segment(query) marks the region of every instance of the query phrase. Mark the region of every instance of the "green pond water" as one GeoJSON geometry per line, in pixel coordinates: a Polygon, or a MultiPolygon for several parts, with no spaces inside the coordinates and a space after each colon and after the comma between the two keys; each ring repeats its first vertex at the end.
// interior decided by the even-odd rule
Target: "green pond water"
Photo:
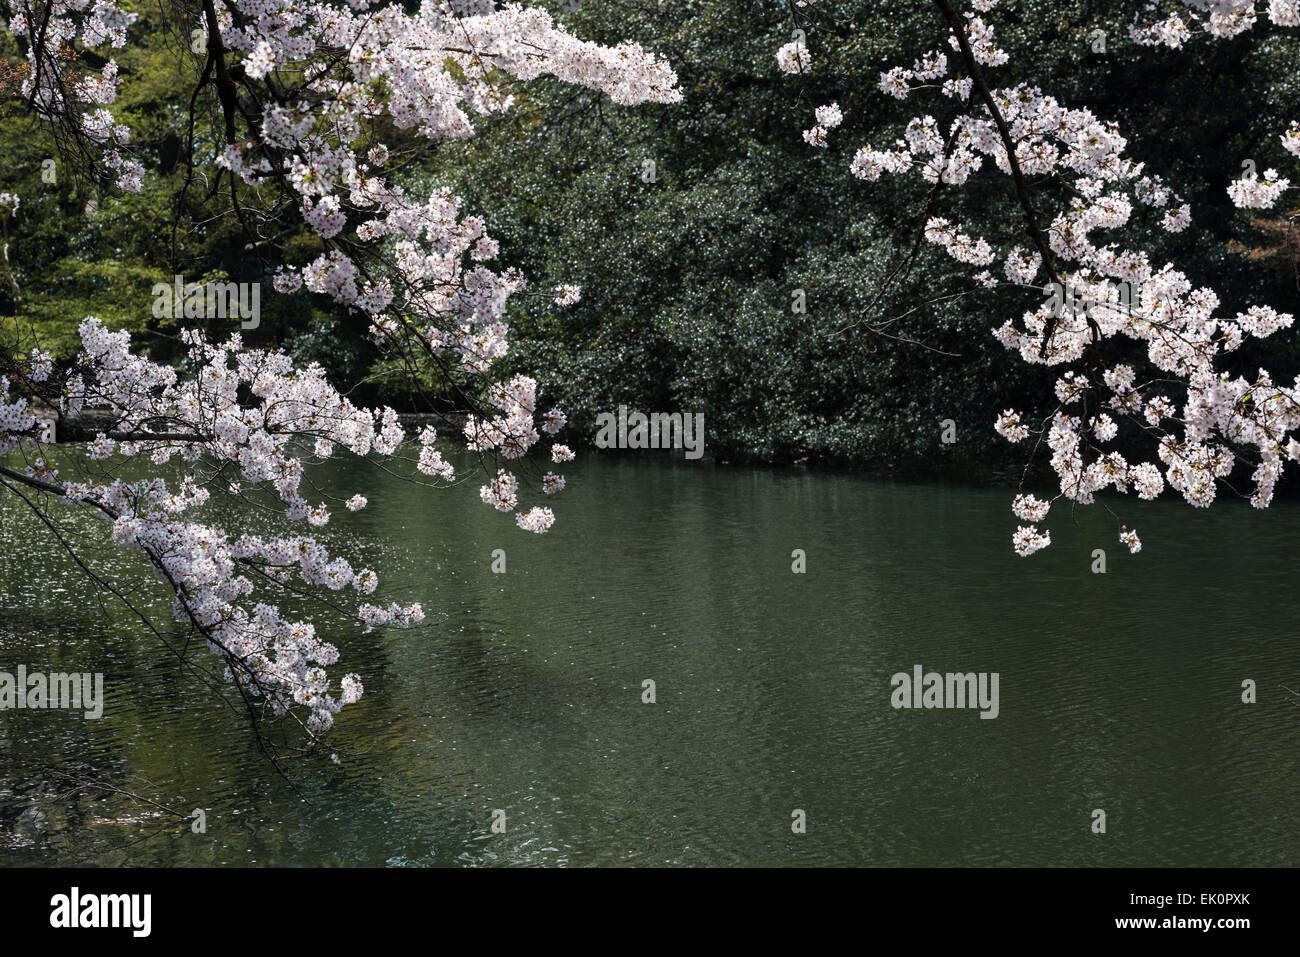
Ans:
{"type": "MultiPolygon", "coordinates": [[[[19,500],[0,489],[0,670],[103,672],[103,719],[62,711],[0,710],[0,864],[181,865],[1294,865],[1300,861],[1300,696],[1299,610],[1294,595],[1300,507],[1286,501],[1263,513],[1232,502],[1202,512],[1177,502],[1110,501],[1146,545],[1133,557],[1117,543],[1115,521],[1099,507],[1050,517],[1054,546],[1026,560],[1011,552],[1011,491],[895,484],[842,475],[739,469],[665,460],[581,458],[570,469],[552,533],[533,537],[477,501],[477,481],[431,493],[352,461],[327,464],[317,477],[324,487],[366,493],[371,505],[356,515],[340,510],[319,536],[356,566],[380,571],[379,600],[421,601],[429,618],[417,629],[370,632],[318,617],[343,656],[332,673],[359,672],[367,694],[340,714],[333,739],[345,756],[338,767],[323,758],[294,767],[296,794],[257,751],[242,713],[225,705],[131,613],[103,597],[19,500]],[[999,712],[891,708],[891,675],[925,671],[998,673],[999,712]],[[65,778],[105,782],[182,811],[205,810],[206,834],[116,793],[76,792],[65,778]],[[806,551],[807,574],[791,573],[793,549],[806,551]],[[1257,682],[1258,703],[1242,703],[1242,680],[1257,682]],[[1093,548],[1106,549],[1107,573],[1093,574],[1093,548]],[[506,574],[492,573],[493,549],[505,549],[506,574]],[[1094,809],[1106,811],[1106,833],[1092,833],[1094,809]],[[806,812],[806,834],[791,830],[794,810],[806,812]],[[644,680],[655,681],[656,703],[642,703],[644,680]],[[493,811],[505,811],[506,833],[492,832],[493,811]]],[[[168,640],[184,636],[168,619],[158,586],[90,520],[77,521],[88,563],[157,611],[168,640]]]]}

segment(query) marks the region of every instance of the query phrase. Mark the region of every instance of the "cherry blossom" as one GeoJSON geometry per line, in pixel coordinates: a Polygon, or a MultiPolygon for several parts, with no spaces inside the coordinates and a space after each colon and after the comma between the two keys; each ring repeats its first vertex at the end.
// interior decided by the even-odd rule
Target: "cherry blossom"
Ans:
{"type": "MultiPolygon", "coordinates": [[[[416,192],[386,173],[394,155],[410,155],[410,141],[469,137],[478,118],[513,105],[506,81],[548,76],[605,94],[618,105],[680,101],[675,73],[662,59],[630,41],[608,46],[579,39],[544,10],[515,3],[475,4],[464,14],[443,1],[406,6],[358,0],[202,0],[200,20],[175,25],[184,36],[197,28],[196,78],[224,123],[224,140],[190,162],[241,191],[237,213],[255,219],[292,209],[320,240],[325,250],[306,265],[279,264],[270,286],[285,296],[306,288],[367,319],[373,340],[408,364],[455,376],[465,394],[484,397],[463,428],[469,449],[516,461],[567,424],[559,408],[537,417],[536,381],[527,375],[496,382],[492,368],[508,351],[507,303],[526,283],[518,270],[492,268],[501,248],[478,216],[445,188],[416,192]],[[375,142],[375,129],[397,131],[387,142],[375,142]]],[[[0,454],[40,447],[32,400],[65,401],[68,416],[89,405],[109,409],[114,423],[84,447],[83,464],[63,478],[37,454],[25,470],[0,469],[0,483],[103,518],[116,545],[139,554],[174,593],[172,616],[200,631],[253,712],[294,716],[313,740],[364,690],[356,673],[330,678],[341,654],[311,623],[280,612],[279,602],[290,595],[312,595],[365,628],[414,626],[425,618],[420,603],[347,603],[345,594],[374,595],[380,576],[331,553],[310,532],[331,522],[332,504],[306,498],[311,463],[341,452],[409,466],[410,479],[433,487],[455,479],[431,426],[408,436],[392,408],[359,408],[331,385],[320,366],[296,366],[282,351],[248,348],[238,334],[214,344],[192,329],[182,332],[187,361],[173,368],[133,352],[131,338],[88,316],[79,327],[81,353],[71,368],[57,370],[46,352],[6,355],[0,382],[0,454]],[[305,525],[301,534],[253,535],[203,523],[201,514],[213,494],[278,505],[283,523],[305,525]],[[153,476],[131,481],[118,476],[126,459],[152,467],[153,476]]],[[[39,118],[58,128],[121,190],[140,190],[144,169],[130,154],[130,129],[113,115],[121,76],[109,50],[126,47],[137,14],[116,0],[61,0],[35,16],[20,6],[4,26],[23,42],[29,64],[22,92],[39,118]],[[97,53],[73,60],[62,53],[72,45],[97,53]]],[[[527,532],[544,533],[556,520],[550,507],[521,508],[518,478],[501,468],[480,495],[527,532]]],[[[547,471],[540,493],[553,496],[565,487],[564,477],[547,471]]],[[[557,290],[557,304],[576,303],[581,290],[567,283],[557,290]]],[[[19,206],[18,196],[0,194],[0,214],[9,217],[19,206]]],[[[341,500],[348,512],[367,507],[359,492],[341,500]]],[[[574,459],[566,445],[552,445],[552,463],[574,459]]]]}
{"type": "MultiPolygon", "coordinates": [[[[979,288],[998,285],[988,266],[999,260],[1008,282],[1028,288],[1048,278],[1053,297],[993,330],[996,339],[1030,365],[1067,366],[1055,383],[1058,408],[1036,427],[1014,408],[999,414],[993,428],[1011,443],[1037,435],[1047,447],[1061,497],[1088,505],[1103,488],[1152,500],[1168,485],[1194,506],[1207,507],[1236,462],[1254,461],[1252,505],[1267,507],[1286,460],[1300,460],[1300,376],[1291,384],[1276,383],[1265,369],[1251,379],[1224,371],[1221,360],[1248,337],[1263,339],[1291,326],[1294,317],[1259,303],[1224,310],[1215,291],[1195,285],[1172,264],[1157,265],[1144,250],[1124,244],[1124,231],[1149,208],[1158,227],[1175,234],[1193,226],[1193,211],[1164,180],[1127,153],[1128,143],[1118,125],[1083,108],[1070,107],[1029,84],[994,87],[986,80],[1011,60],[998,44],[993,14],[998,0],[979,0],[963,15],[947,0],[935,0],[950,28],[939,49],[881,70],[876,88],[885,96],[910,101],[925,95],[975,101],[972,109],[942,119],[919,110],[889,147],[859,146],[848,165],[851,175],[872,184],[885,175],[916,176],[928,184],[961,185],[977,174],[1008,177],[1009,194],[1021,204],[1031,245],[1000,249],[937,206],[927,206],[922,236],[954,259],[977,269],[971,278],[979,288]],[[1153,460],[1133,462],[1103,447],[1127,428],[1153,444],[1153,460]],[[1099,343],[1129,341],[1134,359],[1097,370],[1099,343]],[[1030,177],[1068,186],[1062,194],[1041,190],[1029,201],[1030,177]],[[1170,382],[1181,385],[1182,400],[1172,399],[1170,382]]],[[[1210,41],[1241,35],[1266,18],[1277,28],[1300,26],[1299,0],[1183,0],[1179,10],[1151,5],[1134,20],[1129,36],[1137,44],[1181,48],[1202,36],[1210,41]]],[[[1275,167],[1256,175],[1253,165],[1227,188],[1233,203],[1248,210],[1274,208],[1292,182],[1275,167]]],[[[1023,557],[1050,545],[1050,534],[1024,524],[1013,535],[1014,550],[1023,557]]],[[[1044,521],[1051,502],[1020,493],[1012,510],[1022,522],[1044,521]]],[[[1278,134],[1283,153],[1300,159],[1300,120],[1278,134]]],[[[818,126],[803,135],[814,146],[829,147],[821,114],[818,126]]],[[[1135,532],[1124,530],[1120,539],[1134,553],[1142,547],[1135,532]]],[[[790,44],[777,57],[791,63],[790,44]]]]}

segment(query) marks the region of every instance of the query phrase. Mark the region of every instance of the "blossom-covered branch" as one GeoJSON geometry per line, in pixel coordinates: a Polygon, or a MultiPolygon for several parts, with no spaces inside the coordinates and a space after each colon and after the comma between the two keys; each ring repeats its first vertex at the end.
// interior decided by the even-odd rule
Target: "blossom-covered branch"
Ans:
{"type": "MultiPolygon", "coordinates": [[[[960,186],[990,165],[1009,179],[1030,247],[1002,248],[953,216],[925,214],[924,238],[959,262],[975,267],[978,286],[1037,287],[1046,276],[1051,297],[1018,319],[1004,321],[993,334],[1027,363],[1063,368],[1054,388],[1058,406],[1037,428],[1015,409],[1002,413],[994,427],[1013,443],[1037,434],[1046,440],[1062,498],[1086,505],[1107,487],[1147,499],[1158,497],[1167,483],[1193,505],[1207,506],[1239,461],[1253,464],[1251,503],[1268,506],[1285,461],[1300,461],[1300,379],[1280,385],[1266,369],[1249,379],[1225,372],[1223,359],[1248,337],[1264,338],[1292,325],[1294,316],[1259,303],[1223,311],[1219,293],[1194,283],[1171,264],[1156,266],[1147,251],[1124,244],[1124,231],[1145,216],[1168,233],[1182,232],[1192,223],[1191,208],[1163,179],[1126,154],[1128,143],[1117,126],[1086,109],[1072,109],[1029,84],[995,87],[984,79],[987,71],[1013,68],[989,18],[998,0],[974,0],[962,16],[948,0],[934,0],[947,32],[946,44],[880,74],[879,92],[903,101],[925,94],[977,106],[946,121],[919,112],[890,146],[861,145],[848,167],[854,176],[872,183],[886,174],[916,176],[926,183],[960,186]],[[1110,447],[1124,425],[1154,446],[1151,460],[1131,462],[1110,447]],[[1001,260],[1003,281],[989,268],[1001,260]]],[[[1247,0],[1184,0],[1178,12],[1135,22],[1129,34],[1136,43],[1181,47],[1200,18],[1208,39],[1236,36],[1257,23],[1256,4],[1247,0]]],[[[1245,208],[1271,208],[1289,187],[1289,181],[1270,168],[1259,177],[1249,173],[1228,188],[1234,204],[1245,208]]],[[[1052,504],[1021,494],[1013,505],[1023,524],[1012,538],[1016,551],[1024,556],[1050,544],[1050,535],[1038,528],[1052,504]]],[[[1266,15],[1276,28],[1300,26],[1300,2],[1271,0],[1266,15]]],[[[840,110],[818,109],[818,126],[803,135],[813,146],[823,146],[840,110]]],[[[805,47],[795,58],[787,44],[776,57],[785,72],[806,72],[816,65],[805,47]]],[[[1285,151],[1300,157],[1300,122],[1279,135],[1285,151]]],[[[1142,546],[1135,531],[1122,527],[1120,540],[1134,552],[1142,546]]]]}
{"type": "MultiPolygon", "coordinates": [[[[194,105],[208,96],[223,140],[210,154],[190,136],[189,170],[203,169],[213,197],[220,189],[261,253],[288,208],[313,232],[324,251],[302,267],[280,262],[271,285],[283,295],[304,288],[368,320],[371,337],[417,376],[431,369],[470,405],[462,441],[474,452],[511,462],[565,427],[563,411],[538,409],[535,380],[523,374],[498,382],[492,370],[508,350],[507,301],[526,284],[518,270],[491,268],[500,251],[482,216],[466,214],[459,198],[442,188],[414,195],[391,170],[415,154],[417,142],[472,136],[476,118],[511,108],[508,82],[546,75],[607,94],[618,105],[679,101],[672,68],[633,42],[604,46],[578,39],[542,10],[514,4],[425,2],[416,9],[362,0],[303,3],[296,0],[202,0],[173,7],[173,33],[193,38],[194,105]]],[[[332,518],[327,503],[308,501],[302,484],[311,461],[341,450],[377,461],[414,447],[412,477],[432,486],[455,478],[430,426],[407,436],[393,408],[362,409],[331,385],[319,365],[297,366],[280,350],[249,348],[238,335],[214,344],[192,329],[182,333],[187,355],[179,367],[151,361],[133,348],[130,337],[88,316],[79,328],[81,354],[65,369],[38,343],[0,348],[0,455],[38,445],[28,467],[6,473],[33,493],[108,520],[115,543],[141,555],[174,592],[173,617],[200,630],[240,690],[277,714],[298,714],[312,738],[330,727],[339,708],[361,697],[361,679],[349,672],[334,686],[326,671],[340,656],[313,624],[281,613],[276,590],[306,593],[370,627],[414,624],[425,616],[420,605],[360,603],[350,610],[331,595],[376,592],[378,575],[331,553],[309,534],[266,537],[224,530],[197,518],[214,492],[246,502],[263,489],[274,497],[288,522],[322,526],[332,518]],[[76,480],[62,477],[41,455],[33,403],[40,401],[75,415],[86,404],[107,409],[111,422],[85,450],[76,480]],[[137,482],[116,477],[124,460],[146,462],[157,474],[137,482]]],[[[27,58],[20,91],[28,108],[49,124],[65,153],[82,161],[94,182],[108,172],[118,190],[139,190],[146,170],[130,153],[130,130],[112,115],[123,74],[115,61],[87,51],[125,47],[139,24],[137,13],[116,0],[49,0],[10,4],[5,23],[27,58]]],[[[517,478],[502,467],[481,490],[481,498],[529,532],[545,532],[555,520],[550,507],[521,505],[517,478]]],[[[540,489],[547,496],[564,489],[564,477],[547,472],[540,489]]],[[[553,443],[546,456],[555,464],[574,458],[567,446],[553,443]]],[[[579,288],[567,285],[556,294],[559,306],[578,302],[579,288]]],[[[367,505],[359,492],[345,502],[350,511],[367,505]]],[[[10,197],[5,223],[20,199],[10,197]]]]}

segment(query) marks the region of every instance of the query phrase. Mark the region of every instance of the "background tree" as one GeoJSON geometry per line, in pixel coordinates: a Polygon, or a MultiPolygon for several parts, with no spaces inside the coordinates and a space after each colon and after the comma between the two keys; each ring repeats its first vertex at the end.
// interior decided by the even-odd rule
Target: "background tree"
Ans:
{"type": "MultiPolygon", "coordinates": [[[[926,242],[909,271],[885,281],[913,247],[930,184],[896,176],[870,184],[849,178],[848,167],[861,143],[887,146],[916,111],[878,90],[879,74],[942,43],[946,25],[933,0],[878,6],[829,0],[803,7],[778,0],[691,0],[670,4],[614,0],[583,4],[570,18],[585,34],[608,41],[631,32],[664,53],[678,69],[683,102],[654,112],[606,111],[594,96],[544,80],[519,93],[516,109],[492,119],[476,138],[452,145],[454,162],[439,174],[467,197],[483,197],[502,180],[517,186],[491,213],[512,263],[549,282],[571,277],[585,286],[582,303],[563,311],[538,300],[521,301],[512,362],[557,371],[541,383],[560,397],[574,422],[619,405],[705,411],[711,450],[722,458],[787,463],[801,458],[863,468],[1020,479],[1024,455],[1001,442],[988,424],[1010,404],[1026,402],[1026,415],[1045,413],[1031,398],[1050,395],[1055,376],[1009,355],[987,332],[1025,307],[1009,288],[974,294],[969,270],[926,242]],[[811,74],[783,75],[773,53],[802,28],[815,59],[811,74]],[[835,102],[844,116],[824,150],[803,141],[815,108],[835,102]],[[941,420],[955,420],[959,444],[944,445],[941,420]],[[791,311],[797,289],[806,291],[807,313],[791,311]],[[656,182],[642,180],[645,160],[655,161],[656,182]]],[[[1173,50],[1138,46],[1127,37],[1136,9],[1132,2],[1005,2],[997,8],[998,43],[1009,55],[1015,78],[1120,124],[1132,155],[1160,174],[1194,209],[1196,229],[1178,235],[1147,228],[1141,240],[1155,262],[1171,262],[1234,301],[1268,302],[1294,312],[1299,263],[1291,205],[1262,214],[1236,210],[1225,190],[1248,156],[1286,158],[1276,143],[1300,97],[1300,49],[1293,31],[1275,29],[1173,50]]],[[[1020,212],[1004,181],[976,176],[957,195],[961,214],[981,236],[1019,241],[1020,212]]],[[[1233,359],[1248,370],[1269,355],[1296,361],[1293,342],[1245,344],[1233,359]]]]}

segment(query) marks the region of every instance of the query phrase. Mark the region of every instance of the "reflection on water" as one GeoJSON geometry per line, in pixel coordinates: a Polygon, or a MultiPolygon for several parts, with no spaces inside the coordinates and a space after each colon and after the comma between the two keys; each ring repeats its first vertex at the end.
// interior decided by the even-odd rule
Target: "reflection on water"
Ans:
{"type": "MultiPolygon", "coordinates": [[[[326,477],[337,488],[365,489],[371,506],[356,515],[340,511],[320,537],[355,563],[380,569],[382,599],[423,602],[430,619],[414,631],[334,631],[346,667],[361,674],[367,695],[342,713],[335,736],[345,763],[303,767],[296,795],[260,757],[239,713],[222,705],[126,609],[101,599],[19,503],[0,495],[0,667],[104,673],[104,719],[50,711],[0,711],[0,864],[274,865],[735,864],[1294,865],[1299,857],[1296,737],[1300,710],[1284,685],[1300,690],[1300,611],[1290,596],[1300,508],[1285,502],[1264,513],[1230,504],[1205,514],[1175,503],[1119,502],[1146,545],[1136,557],[1117,544],[1113,522],[1099,509],[1052,517],[1053,548],[1026,560],[1013,555],[1008,492],[889,484],[842,476],[604,460],[575,463],[551,534],[532,537],[477,501],[476,484],[434,494],[380,476],[361,463],[334,463],[326,477]],[[1000,673],[1000,716],[990,722],[973,710],[893,711],[889,676],[919,664],[930,670],[1000,673]],[[206,809],[207,832],[116,795],[76,794],[52,769],[141,793],[173,810],[206,809]],[[1106,548],[1109,573],[1091,574],[1092,548],[1106,548]],[[1259,703],[1241,703],[1241,682],[1258,681],[1259,703]],[[791,574],[792,549],[807,551],[807,574],[791,574]],[[1093,808],[1106,810],[1107,834],[1090,833],[1093,808]],[[807,811],[807,834],[791,833],[792,810],[807,811]],[[507,574],[490,571],[495,548],[507,551],[507,574]],[[643,680],[656,682],[657,704],[641,703],[643,680]],[[493,810],[505,810],[507,833],[491,833],[493,810]]],[[[98,530],[89,558],[124,583],[142,582],[98,530]]],[[[152,581],[132,598],[158,601],[152,581]]]]}

